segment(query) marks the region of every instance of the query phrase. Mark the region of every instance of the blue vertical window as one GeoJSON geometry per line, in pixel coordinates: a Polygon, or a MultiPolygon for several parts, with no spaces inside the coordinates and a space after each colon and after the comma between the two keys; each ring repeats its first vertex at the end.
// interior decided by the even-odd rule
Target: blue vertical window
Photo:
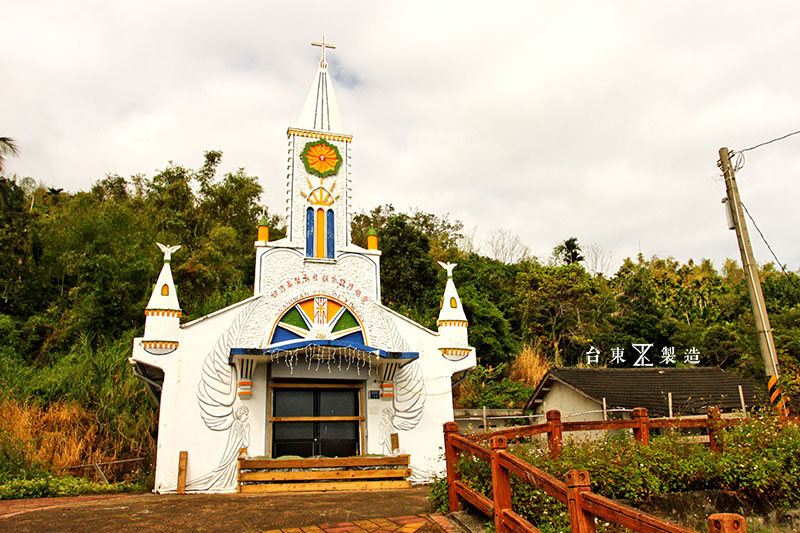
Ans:
{"type": "Polygon", "coordinates": [[[306,238],[306,257],[314,257],[314,225],[314,209],[310,207],[307,210],[306,238]]]}
{"type": "Polygon", "coordinates": [[[335,241],[334,224],[334,213],[332,209],[327,210],[326,233],[327,243],[326,245],[328,258],[334,258],[335,241]]]}

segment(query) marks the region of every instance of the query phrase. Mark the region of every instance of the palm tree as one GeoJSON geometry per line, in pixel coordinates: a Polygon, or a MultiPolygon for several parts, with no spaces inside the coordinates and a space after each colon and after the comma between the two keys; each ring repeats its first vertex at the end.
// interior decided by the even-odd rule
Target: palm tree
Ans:
{"type": "Polygon", "coordinates": [[[581,248],[576,237],[570,237],[555,247],[553,251],[553,255],[557,260],[561,260],[565,264],[575,264],[584,261],[581,248]]]}
{"type": "MultiPolygon", "coordinates": [[[[18,147],[14,139],[7,137],[0,137],[0,176],[2,176],[4,169],[5,158],[7,154],[16,155],[18,152],[18,147]]],[[[0,208],[4,208],[7,204],[11,189],[11,185],[9,180],[3,177],[0,177],[0,208]]]]}
{"type": "Polygon", "coordinates": [[[4,170],[6,155],[17,155],[19,150],[15,140],[9,137],[0,137],[0,174],[2,174],[4,170]]]}

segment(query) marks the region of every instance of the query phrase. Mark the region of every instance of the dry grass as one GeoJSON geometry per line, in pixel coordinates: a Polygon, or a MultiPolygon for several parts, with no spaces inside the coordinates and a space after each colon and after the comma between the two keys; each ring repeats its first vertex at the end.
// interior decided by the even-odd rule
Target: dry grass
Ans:
{"type": "Polygon", "coordinates": [[[535,387],[551,367],[549,362],[544,355],[541,345],[541,343],[538,339],[533,346],[525,345],[522,351],[516,358],[511,365],[510,378],[524,383],[530,386],[535,387]]]}
{"type": "Polygon", "coordinates": [[[96,422],[78,404],[55,404],[45,408],[17,402],[13,399],[5,399],[0,404],[0,428],[4,429],[15,439],[23,445],[27,459],[32,463],[39,463],[54,470],[67,466],[96,462],[101,462],[115,459],[102,453],[100,430],[96,422]]]}

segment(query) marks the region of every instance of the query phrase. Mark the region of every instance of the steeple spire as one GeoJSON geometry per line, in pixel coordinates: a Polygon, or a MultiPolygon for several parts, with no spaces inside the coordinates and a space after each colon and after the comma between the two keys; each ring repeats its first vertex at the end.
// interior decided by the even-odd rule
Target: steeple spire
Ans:
{"type": "Polygon", "coordinates": [[[321,42],[312,42],[311,45],[321,47],[321,59],[317,73],[313,81],[304,106],[299,118],[297,126],[302,129],[340,133],[343,133],[342,123],[332,84],[329,79],[327,69],[327,62],[325,56],[326,49],[336,49],[335,45],[326,42],[324,34],[321,42]]]}
{"type": "Polygon", "coordinates": [[[457,265],[453,263],[449,263],[437,262],[441,267],[447,271],[447,280],[438,321],[438,326],[458,326],[466,328],[467,324],[467,319],[453,280],[453,270],[457,265]]]}
{"type": "Polygon", "coordinates": [[[155,355],[165,355],[173,352],[178,348],[180,332],[180,323],[181,311],[171,271],[171,255],[179,249],[180,245],[172,246],[156,243],[164,254],[164,262],[149,301],[145,310],[145,329],[142,341],[142,346],[146,352],[155,355]]]}
{"type": "Polygon", "coordinates": [[[171,255],[180,248],[180,245],[170,246],[157,243],[157,244],[164,254],[164,263],[161,271],[146,308],[148,310],[163,310],[180,311],[180,308],[170,267],[171,255]]]}
{"type": "Polygon", "coordinates": [[[447,273],[447,280],[437,324],[441,340],[440,350],[445,359],[452,361],[467,361],[463,364],[471,363],[467,358],[470,354],[474,354],[474,349],[468,345],[468,321],[463,306],[456,289],[453,279],[453,270],[457,264],[451,263],[437,262],[447,273]]]}

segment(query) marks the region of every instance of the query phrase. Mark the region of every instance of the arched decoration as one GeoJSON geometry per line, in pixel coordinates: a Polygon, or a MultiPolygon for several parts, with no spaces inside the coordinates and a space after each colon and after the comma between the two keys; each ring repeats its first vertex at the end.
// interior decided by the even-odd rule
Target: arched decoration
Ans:
{"type": "Polygon", "coordinates": [[[450,300],[450,307],[452,308],[456,308],[458,307],[456,299],[453,297],[451,297],[450,300]]]}
{"type": "Polygon", "coordinates": [[[334,224],[335,226],[334,213],[330,208],[327,212],[326,217],[327,218],[326,225],[327,254],[325,255],[329,258],[334,258],[335,241],[334,224]]]}
{"type": "Polygon", "coordinates": [[[333,205],[336,198],[324,187],[320,186],[312,190],[307,196],[308,201],[311,205],[318,206],[328,206],[333,205]]]}
{"type": "Polygon", "coordinates": [[[164,296],[168,296],[169,294],[169,287],[167,284],[163,284],[162,288],[161,289],[161,295],[164,296]]]}
{"type": "Polygon", "coordinates": [[[314,233],[315,229],[314,218],[314,210],[311,206],[307,210],[306,233],[306,257],[314,257],[314,233]]]}
{"type": "Polygon", "coordinates": [[[316,296],[296,302],[285,311],[274,327],[269,341],[270,345],[290,341],[323,339],[349,341],[366,345],[366,336],[360,320],[349,308],[337,300],[326,296],[316,296]]]}

